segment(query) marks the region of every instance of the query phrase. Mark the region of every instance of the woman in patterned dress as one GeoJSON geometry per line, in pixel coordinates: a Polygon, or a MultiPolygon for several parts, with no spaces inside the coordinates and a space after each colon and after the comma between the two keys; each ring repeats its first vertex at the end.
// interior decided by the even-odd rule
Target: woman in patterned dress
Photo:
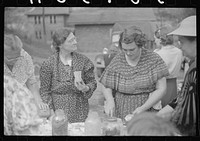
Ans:
{"type": "Polygon", "coordinates": [[[103,90],[106,99],[105,112],[111,116],[115,115],[116,117],[124,119],[127,115],[132,114],[134,115],[149,109],[162,98],[166,89],[166,77],[169,73],[167,67],[161,57],[155,53],[150,51],[143,48],[146,42],[145,36],[139,28],[134,26],[130,26],[132,27],[127,28],[121,33],[119,42],[122,49],[122,52],[115,57],[111,62],[102,75],[100,81],[105,87],[103,90]],[[115,91],[115,97],[112,96],[112,91],[115,91]],[[151,92],[153,96],[149,97],[149,95],[151,92]]]}
{"type": "Polygon", "coordinates": [[[52,37],[53,41],[53,47],[55,48],[56,52],[42,64],[40,72],[40,77],[41,83],[40,94],[44,102],[48,104],[50,108],[54,111],[58,109],[63,109],[68,118],[69,123],[80,122],[84,122],[87,117],[89,110],[89,105],[88,100],[92,95],[97,86],[94,73],[94,66],[92,62],[85,56],[76,52],[77,46],[76,47],[77,42],[73,32],[67,29],[58,29],[52,37]]]}
{"type": "Polygon", "coordinates": [[[48,109],[48,105],[42,102],[41,98],[39,94],[39,88],[36,81],[34,73],[34,68],[32,60],[30,55],[22,48],[23,44],[18,36],[11,34],[4,34],[4,130],[4,135],[32,134],[37,133],[31,131],[33,125],[35,125],[35,121],[39,118],[40,114],[38,116],[38,106],[42,110],[48,109]]]}
{"type": "Polygon", "coordinates": [[[13,34],[4,34],[4,74],[8,76],[10,76],[15,79],[24,86],[28,88],[32,93],[33,94],[40,109],[44,109],[42,110],[48,109],[48,105],[42,102],[39,92],[39,87],[36,80],[34,72],[34,67],[32,59],[30,55],[23,49],[23,45],[21,39],[17,36],[13,34]]]}

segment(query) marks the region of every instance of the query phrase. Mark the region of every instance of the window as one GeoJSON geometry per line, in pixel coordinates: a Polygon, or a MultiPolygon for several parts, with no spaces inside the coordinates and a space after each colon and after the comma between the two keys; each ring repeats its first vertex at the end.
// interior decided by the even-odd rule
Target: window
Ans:
{"type": "Polygon", "coordinates": [[[56,15],[54,15],[54,23],[56,23],[56,15]]]}
{"type": "Polygon", "coordinates": [[[39,15],[38,18],[38,23],[41,24],[41,20],[39,19],[41,19],[39,15]]]}
{"type": "Polygon", "coordinates": [[[34,16],[35,24],[37,24],[37,16],[34,16]]]}
{"type": "Polygon", "coordinates": [[[42,39],[41,31],[39,31],[39,38],[42,39]]]}
{"type": "Polygon", "coordinates": [[[52,16],[50,14],[50,23],[52,23],[52,16]]]}
{"type": "Polygon", "coordinates": [[[39,32],[35,31],[36,39],[38,39],[38,33],[39,32]]]}
{"type": "Polygon", "coordinates": [[[52,30],[51,33],[51,37],[52,37],[54,32],[52,30]]]}

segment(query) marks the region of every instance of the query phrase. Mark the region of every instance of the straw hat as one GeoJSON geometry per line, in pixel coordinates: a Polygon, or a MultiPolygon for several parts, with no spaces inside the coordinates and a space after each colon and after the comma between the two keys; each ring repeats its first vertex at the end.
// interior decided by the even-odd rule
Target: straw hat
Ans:
{"type": "Polygon", "coordinates": [[[173,35],[188,36],[196,36],[196,15],[192,16],[186,18],[182,21],[181,21],[180,25],[177,29],[167,35],[175,34],[173,35]]]}

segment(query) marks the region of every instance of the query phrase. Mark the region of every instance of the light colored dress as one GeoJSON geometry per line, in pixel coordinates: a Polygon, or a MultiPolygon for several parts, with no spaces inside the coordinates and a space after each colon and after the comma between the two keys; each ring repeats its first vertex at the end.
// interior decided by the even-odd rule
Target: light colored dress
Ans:
{"type": "Polygon", "coordinates": [[[178,48],[172,45],[166,45],[168,46],[163,46],[160,50],[156,50],[153,52],[155,52],[163,59],[166,64],[169,71],[169,76],[167,78],[167,88],[165,96],[162,99],[160,103],[163,105],[161,107],[167,106],[166,105],[177,96],[177,78],[179,75],[181,67],[182,59],[183,58],[182,51],[178,48]]]}
{"type": "Polygon", "coordinates": [[[34,127],[38,128],[37,127],[43,120],[39,118],[39,117],[37,113],[37,108],[35,100],[33,96],[29,90],[25,87],[23,86],[17,81],[9,76],[4,75],[4,135],[29,135],[34,134],[39,130],[33,131],[34,127]]]}
{"type": "Polygon", "coordinates": [[[125,58],[125,54],[123,52],[117,55],[111,62],[107,67],[100,79],[100,82],[107,88],[111,88],[115,93],[115,116],[121,118],[125,118],[125,116],[132,113],[137,107],[141,106],[145,103],[149,96],[149,94],[156,90],[156,85],[157,81],[163,77],[167,77],[169,73],[166,65],[159,55],[146,49],[142,48],[141,56],[139,61],[137,65],[133,67],[128,64],[125,58]]]}
{"type": "Polygon", "coordinates": [[[21,49],[21,56],[14,65],[12,71],[8,68],[8,67],[4,62],[4,75],[7,75],[12,77],[13,78],[14,78],[20,83],[24,86],[27,86],[25,85],[28,80],[30,84],[36,83],[36,79],[34,73],[34,67],[32,59],[30,55],[23,49],[21,49]]]}

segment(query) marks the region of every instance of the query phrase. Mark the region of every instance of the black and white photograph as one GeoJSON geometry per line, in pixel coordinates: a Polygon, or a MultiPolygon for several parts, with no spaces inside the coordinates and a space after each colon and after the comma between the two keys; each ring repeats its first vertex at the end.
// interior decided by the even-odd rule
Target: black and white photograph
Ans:
{"type": "Polygon", "coordinates": [[[196,48],[197,43],[196,38],[196,8],[164,7],[4,7],[4,69],[3,122],[4,136],[125,136],[196,136],[200,133],[197,128],[197,123],[199,126],[199,106],[197,92],[196,48]]]}

